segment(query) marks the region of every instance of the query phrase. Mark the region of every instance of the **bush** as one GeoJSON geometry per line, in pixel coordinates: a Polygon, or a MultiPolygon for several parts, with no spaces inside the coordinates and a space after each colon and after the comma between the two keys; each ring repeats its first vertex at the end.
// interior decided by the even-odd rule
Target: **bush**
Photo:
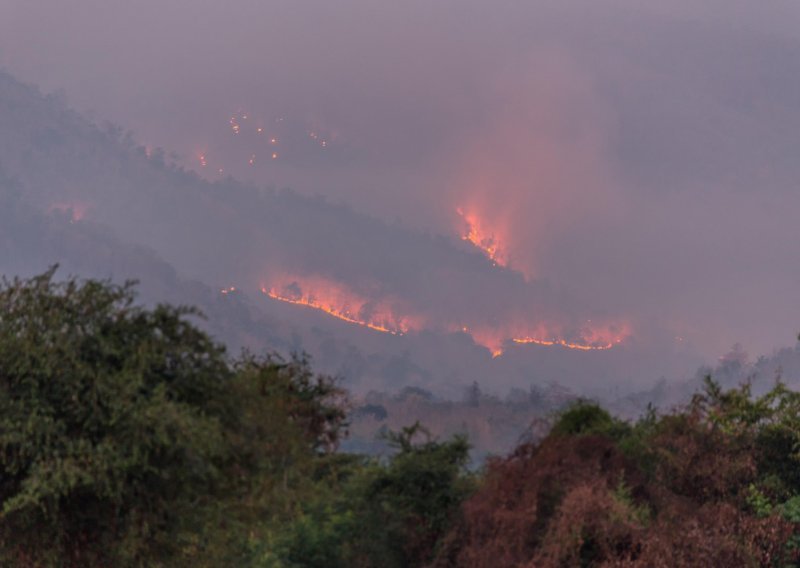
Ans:
{"type": "Polygon", "coordinates": [[[117,286],[100,280],[53,282],[53,270],[29,280],[4,281],[0,290],[0,501],[0,564],[22,566],[156,565],[181,556],[203,555],[211,534],[197,536],[204,530],[218,531],[252,508],[252,492],[285,473],[293,461],[334,448],[344,421],[337,388],[329,379],[313,376],[302,358],[286,363],[270,358],[244,357],[232,365],[221,347],[186,319],[195,313],[194,309],[160,305],[150,310],[134,305],[133,283],[117,286]],[[238,502],[231,519],[220,519],[220,505],[238,502]]]}

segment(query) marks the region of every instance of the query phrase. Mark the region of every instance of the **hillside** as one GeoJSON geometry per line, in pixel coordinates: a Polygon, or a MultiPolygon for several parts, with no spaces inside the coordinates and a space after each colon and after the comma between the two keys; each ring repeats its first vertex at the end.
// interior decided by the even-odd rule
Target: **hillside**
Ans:
{"type": "Polygon", "coordinates": [[[0,260],[0,271],[28,275],[56,262],[85,274],[141,279],[152,301],[181,297],[170,279],[205,284],[206,298],[188,293],[180,301],[196,301],[208,312],[222,300],[235,304],[231,311],[213,309],[216,327],[233,347],[309,351],[323,370],[341,374],[357,390],[415,384],[457,397],[464,386],[476,381],[498,391],[554,381],[609,397],[642,377],[676,376],[698,365],[699,358],[655,326],[623,321],[597,311],[546,280],[530,280],[514,270],[502,268],[463,241],[418,232],[359,214],[348,206],[292,192],[245,185],[230,178],[211,183],[172,164],[165,152],[137,146],[132,135],[112,126],[98,127],[69,109],[59,97],[44,96],[6,74],[0,75],[0,161],[5,195],[12,194],[39,216],[37,224],[60,226],[83,243],[78,251],[51,230],[40,230],[39,247],[30,251],[24,226],[6,226],[8,255],[0,260]],[[129,254],[110,254],[109,247],[134,251],[139,260],[127,261],[129,254]],[[378,333],[342,318],[401,333],[378,333]],[[252,326],[248,321],[284,321],[281,325],[252,326]],[[209,290],[233,292],[211,300],[209,290]],[[286,301],[313,303],[316,307],[286,305],[286,301]],[[586,321],[600,322],[598,328],[588,328],[586,321]]]}

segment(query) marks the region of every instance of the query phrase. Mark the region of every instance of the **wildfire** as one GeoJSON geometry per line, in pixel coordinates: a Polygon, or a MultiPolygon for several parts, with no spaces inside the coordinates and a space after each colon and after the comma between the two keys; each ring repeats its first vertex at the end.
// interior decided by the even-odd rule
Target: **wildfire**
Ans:
{"type": "Polygon", "coordinates": [[[528,337],[522,338],[513,338],[512,341],[518,344],[532,344],[544,346],[561,346],[571,349],[587,351],[600,350],[607,350],[613,348],[616,344],[621,343],[622,339],[619,339],[609,343],[598,345],[586,345],[586,344],[570,342],[563,339],[539,339],[528,337]]]}
{"type": "Polygon", "coordinates": [[[517,344],[532,344],[544,346],[559,346],[571,349],[585,351],[599,351],[608,350],[622,343],[630,334],[630,330],[627,325],[597,325],[588,320],[574,339],[566,339],[562,337],[552,336],[542,333],[513,338],[512,341],[517,344]]]}
{"type": "MultiPolygon", "coordinates": [[[[398,302],[364,297],[343,285],[321,277],[284,277],[278,281],[261,287],[261,292],[272,299],[288,304],[317,310],[339,320],[375,331],[399,336],[426,327],[425,318],[398,311],[398,302]]],[[[609,325],[597,324],[587,321],[579,330],[570,332],[564,330],[563,326],[540,324],[531,326],[525,325],[479,325],[470,326],[463,324],[445,326],[443,330],[466,333],[475,343],[487,349],[493,358],[501,357],[510,344],[520,345],[531,344],[549,347],[558,347],[581,351],[602,351],[611,349],[620,344],[631,334],[627,325],[609,325]]]]}
{"type": "MultiPolygon", "coordinates": [[[[230,118],[229,122],[231,129],[234,134],[239,134],[241,130],[241,127],[239,123],[236,115],[235,115],[230,118]]],[[[241,117],[244,119],[248,118],[246,116],[246,115],[241,117]]]]}
{"type": "Polygon", "coordinates": [[[81,221],[85,218],[89,208],[89,205],[85,203],[54,203],[49,206],[48,211],[51,212],[57,212],[68,215],[71,223],[75,223],[81,221]]]}
{"type": "Polygon", "coordinates": [[[462,240],[470,243],[484,253],[496,266],[506,267],[508,262],[505,253],[501,248],[498,237],[491,231],[487,230],[485,226],[476,215],[468,214],[461,208],[457,208],[456,211],[466,224],[466,232],[461,236],[462,240]]]}
{"type": "Polygon", "coordinates": [[[316,309],[340,320],[376,331],[393,335],[402,335],[418,327],[413,318],[398,316],[386,302],[379,302],[361,297],[341,285],[322,279],[287,279],[284,285],[263,286],[261,292],[273,299],[286,303],[316,309]]]}
{"type": "Polygon", "coordinates": [[[611,349],[619,345],[630,336],[630,327],[626,324],[596,324],[588,320],[578,332],[565,332],[563,326],[542,324],[531,326],[517,324],[513,325],[459,327],[456,331],[461,331],[471,336],[475,343],[487,349],[495,359],[505,353],[504,347],[509,344],[526,345],[537,345],[547,347],[557,347],[581,351],[603,351],[611,349]]]}

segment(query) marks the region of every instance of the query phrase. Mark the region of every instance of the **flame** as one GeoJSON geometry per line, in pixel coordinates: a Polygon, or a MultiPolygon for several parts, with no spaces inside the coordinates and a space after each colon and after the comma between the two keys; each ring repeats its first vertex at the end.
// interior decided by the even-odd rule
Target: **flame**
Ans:
{"type": "MultiPolygon", "coordinates": [[[[399,336],[427,328],[425,318],[398,309],[400,302],[386,299],[380,300],[357,293],[346,286],[323,277],[303,277],[285,276],[261,288],[261,292],[272,299],[288,304],[314,309],[345,322],[383,333],[399,336]]],[[[631,328],[626,324],[597,324],[589,320],[579,329],[568,331],[562,325],[540,323],[533,326],[522,323],[507,324],[445,325],[439,329],[448,332],[459,332],[469,335],[475,343],[487,349],[493,358],[501,357],[510,345],[521,345],[532,344],[547,347],[557,347],[580,351],[602,351],[612,349],[629,337],[631,328]]]]}
{"type": "Polygon", "coordinates": [[[590,345],[568,341],[563,339],[540,339],[528,337],[524,337],[522,338],[513,338],[512,341],[518,344],[532,344],[544,346],[562,346],[571,349],[587,351],[598,350],[607,350],[613,348],[616,344],[622,341],[619,339],[609,343],[598,345],[590,345]]]}
{"type": "Polygon", "coordinates": [[[71,224],[81,221],[85,218],[90,207],[89,204],[81,202],[67,203],[60,202],[51,204],[48,208],[48,212],[52,212],[56,211],[60,213],[69,215],[71,224]]]}
{"type": "Polygon", "coordinates": [[[417,318],[397,315],[390,304],[365,298],[334,282],[319,278],[283,278],[284,283],[261,288],[261,292],[273,299],[286,303],[316,309],[340,320],[376,331],[393,335],[403,335],[420,327],[417,318]]]}
{"type": "Polygon", "coordinates": [[[481,222],[477,215],[467,213],[461,208],[457,208],[456,211],[466,224],[466,232],[461,236],[462,240],[470,243],[484,253],[497,266],[506,267],[508,263],[507,255],[501,246],[499,237],[492,231],[487,229],[485,223],[481,222]]]}
{"type": "MultiPolygon", "coordinates": [[[[238,122],[236,115],[235,115],[230,118],[229,123],[231,127],[232,132],[235,134],[239,134],[241,129],[241,128],[238,122]]],[[[246,119],[246,116],[242,117],[246,119]]]]}
{"type": "Polygon", "coordinates": [[[623,343],[632,334],[628,323],[597,324],[589,320],[576,332],[565,331],[562,325],[541,323],[535,326],[522,324],[491,326],[460,327],[455,329],[471,336],[475,343],[487,349],[495,359],[505,353],[504,347],[509,344],[524,345],[537,345],[547,347],[557,347],[580,351],[603,351],[611,349],[623,343]]]}
{"type": "Polygon", "coordinates": [[[574,337],[567,339],[562,336],[541,333],[511,338],[515,344],[532,344],[544,346],[559,346],[574,350],[587,351],[599,351],[608,350],[620,344],[630,336],[630,327],[626,324],[604,325],[596,325],[589,320],[574,337]]]}

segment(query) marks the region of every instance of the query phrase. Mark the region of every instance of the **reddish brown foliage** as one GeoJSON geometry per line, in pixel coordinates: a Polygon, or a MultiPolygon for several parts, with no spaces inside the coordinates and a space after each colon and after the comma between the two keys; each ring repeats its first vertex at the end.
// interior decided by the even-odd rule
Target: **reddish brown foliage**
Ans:
{"type": "Polygon", "coordinates": [[[548,437],[539,445],[524,445],[508,458],[490,462],[484,486],[463,506],[463,519],[445,539],[436,566],[502,567],[523,566],[549,567],[564,566],[769,566],[785,551],[784,544],[792,531],[792,525],[776,517],[757,519],[726,500],[753,476],[754,467],[745,450],[692,420],[667,425],[658,438],[657,466],[651,482],[619,452],[612,440],[601,436],[548,437]]]}
{"type": "Polygon", "coordinates": [[[676,493],[690,498],[695,501],[716,500],[730,498],[756,480],[757,470],[753,440],[745,436],[735,436],[724,433],[694,414],[664,417],[660,432],[652,441],[652,447],[658,459],[657,478],[661,484],[676,493]]]}

